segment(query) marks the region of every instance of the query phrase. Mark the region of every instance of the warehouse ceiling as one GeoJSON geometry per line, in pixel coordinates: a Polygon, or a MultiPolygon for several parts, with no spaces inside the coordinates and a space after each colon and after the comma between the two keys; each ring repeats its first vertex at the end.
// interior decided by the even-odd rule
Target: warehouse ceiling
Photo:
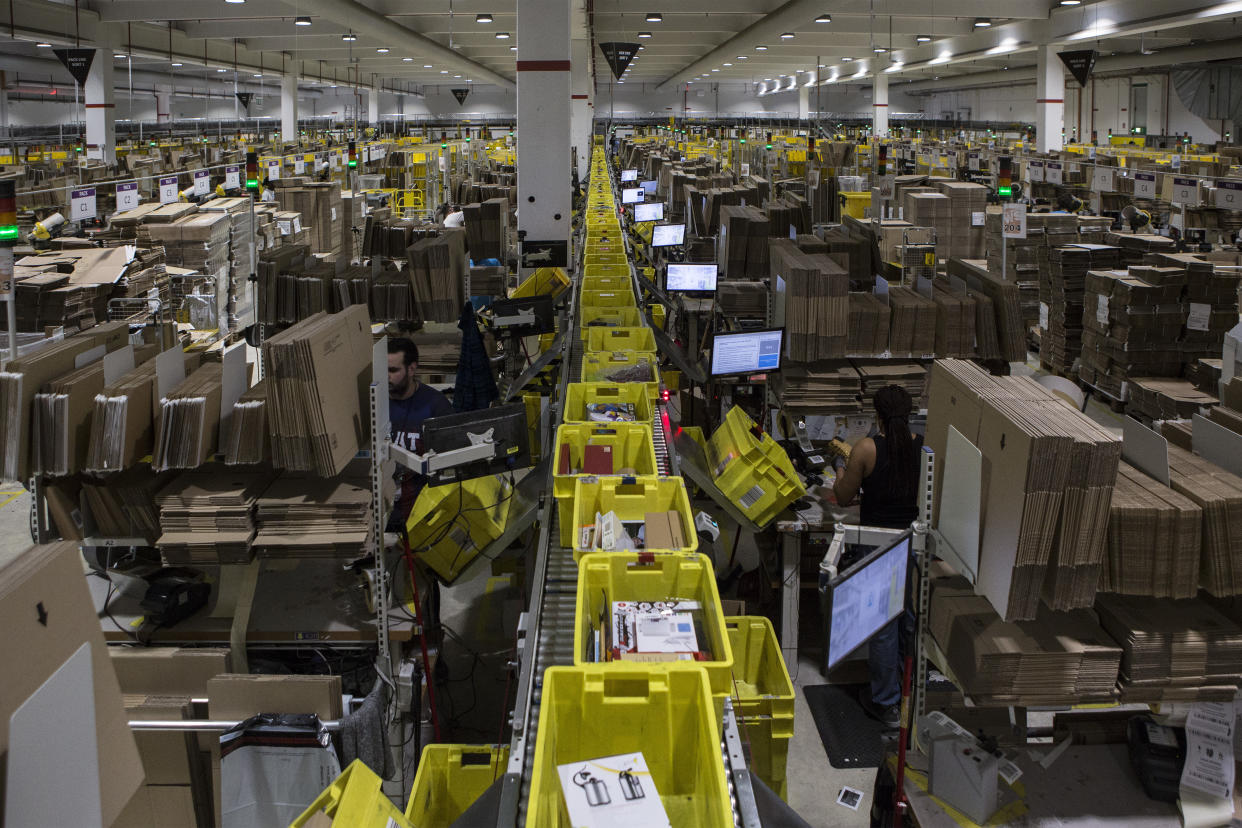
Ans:
{"type": "MultiPolygon", "coordinates": [[[[970,85],[1003,71],[1031,69],[1039,43],[1054,42],[1065,48],[1095,48],[1119,66],[1158,67],[1197,61],[1242,59],[1242,2],[1213,3],[1196,0],[803,0],[642,0],[574,0],[574,37],[638,43],[642,48],[621,81],[667,92],[687,84],[727,83],[754,86],[765,94],[800,87],[852,82],[869,84],[872,73],[887,72],[894,87],[907,82],[918,88],[970,85]]],[[[28,71],[31,66],[54,66],[50,46],[98,43],[115,49],[119,66],[181,82],[225,80],[265,86],[286,72],[298,73],[304,86],[361,85],[412,91],[435,85],[490,84],[513,88],[517,43],[516,0],[76,0],[10,0],[7,16],[0,3],[0,67],[28,71]]],[[[596,51],[597,88],[614,80],[596,51]]]]}

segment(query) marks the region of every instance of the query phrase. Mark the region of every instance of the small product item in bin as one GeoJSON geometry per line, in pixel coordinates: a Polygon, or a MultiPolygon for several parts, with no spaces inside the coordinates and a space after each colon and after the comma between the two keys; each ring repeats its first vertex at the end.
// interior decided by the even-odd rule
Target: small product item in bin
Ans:
{"type": "Polygon", "coordinates": [[[631,365],[619,367],[603,376],[606,381],[616,383],[639,382],[653,382],[652,369],[650,363],[645,360],[631,365]]]}
{"type": "Polygon", "coordinates": [[[592,402],[585,405],[588,422],[632,422],[637,421],[637,414],[633,403],[610,403],[592,402]]]}
{"type": "Polygon", "coordinates": [[[571,824],[579,828],[672,828],[643,753],[631,753],[560,765],[557,769],[571,824]]]}
{"type": "Polygon", "coordinates": [[[670,599],[666,601],[616,601],[612,603],[612,630],[611,654],[612,660],[650,661],[711,660],[710,648],[704,645],[705,639],[702,628],[702,605],[698,600],[684,599],[670,599]]]}

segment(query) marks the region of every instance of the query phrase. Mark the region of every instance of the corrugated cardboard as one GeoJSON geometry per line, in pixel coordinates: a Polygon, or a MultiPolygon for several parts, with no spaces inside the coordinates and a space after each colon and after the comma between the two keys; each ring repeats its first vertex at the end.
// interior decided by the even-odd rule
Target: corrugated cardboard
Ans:
{"type": "Polygon", "coordinates": [[[645,514],[645,547],[650,550],[673,549],[685,548],[686,544],[679,513],[675,511],[649,512],[645,514]]]}
{"type": "Polygon", "coordinates": [[[8,755],[9,717],[84,643],[90,644],[93,673],[102,823],[110,826],[142,783],[143,773],[137,745],[125,717],[122,698],[83,573],[79,549],[73,542],[32,546],[0,569],[0,628],[6,632],[0,640],[0,698],[0,755],[6,763],[14,758],[8,755]]]}
{"type": "Polygon", "coordinates": [[[216,675],[229,672],[231,651],[227,648],[177,648],[173,647],[131,648],[112,647],[109,651],[121,690],[127,694],[158,696],[184,696],[194,698],[207,697],[207,682],[216,675]]]}
{"type": "Polygon", "coordinates": [[[263,713],[305,714],[314,713],[322,720],[338,720],[342,714],[341,682],[338,676],[262,675],[224,674],[211,678],[208,683],[209,717],[216,720],[240,720],[263,713]]]}

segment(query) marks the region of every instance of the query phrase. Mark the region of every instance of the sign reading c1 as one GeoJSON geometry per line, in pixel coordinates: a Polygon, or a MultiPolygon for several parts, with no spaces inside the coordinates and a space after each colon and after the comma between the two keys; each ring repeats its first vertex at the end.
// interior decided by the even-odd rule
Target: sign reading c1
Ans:
{"type": "Polygon", "coordinates": [[[600,48],[613,72],[615,78],[620,79],[639,49],[640,44],[624,42],[604,42],[599,44],[600,48]]]}
{"type": "Polygon", "coordinates": [[[1087,81],[1093,70],[1098,54],[1097,50],[1074,50],[1057,53],[1058,55],[1080,86],[1085,87],[1087,81]]]}

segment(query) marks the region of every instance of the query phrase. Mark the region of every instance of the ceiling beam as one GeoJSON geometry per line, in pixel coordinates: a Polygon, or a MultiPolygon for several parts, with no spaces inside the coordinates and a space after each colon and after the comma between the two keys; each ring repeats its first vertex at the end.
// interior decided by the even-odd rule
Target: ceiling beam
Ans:
{"type": "Polygon", "coordinates": [[[167,0],[112,0],[96,3],[99,19],[103,22],[127,22],[197,20],[234,20],[289,16],[297,14],[292,7],[279,0],[249,0],[243,4],[208,3],[198,2],[171,2],[167,0]]]}

